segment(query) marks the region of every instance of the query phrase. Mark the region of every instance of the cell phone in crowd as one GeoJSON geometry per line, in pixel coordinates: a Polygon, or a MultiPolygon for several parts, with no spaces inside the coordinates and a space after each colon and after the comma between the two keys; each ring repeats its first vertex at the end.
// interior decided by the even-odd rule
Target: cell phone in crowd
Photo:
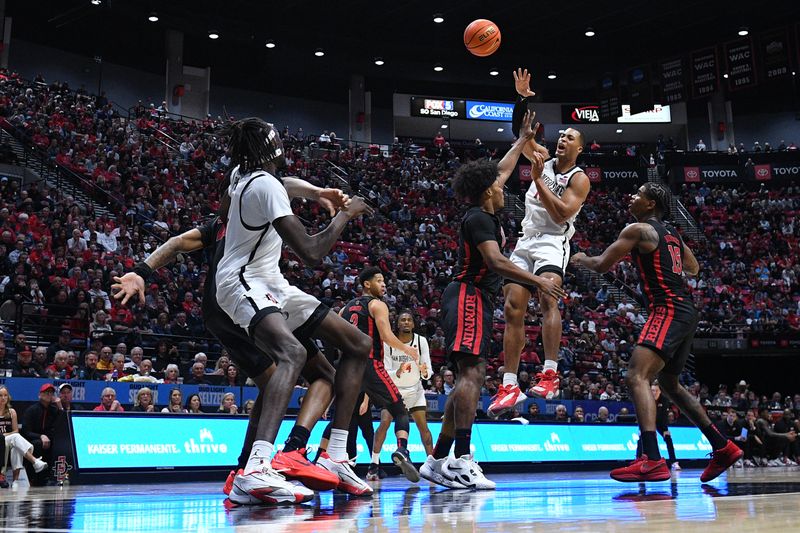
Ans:
{"type": "Polygon", "coordinates": [[[742,428],[740,437],[744,440],[747,439],[748,435],[748,429],[746,428],[742,428]]]}

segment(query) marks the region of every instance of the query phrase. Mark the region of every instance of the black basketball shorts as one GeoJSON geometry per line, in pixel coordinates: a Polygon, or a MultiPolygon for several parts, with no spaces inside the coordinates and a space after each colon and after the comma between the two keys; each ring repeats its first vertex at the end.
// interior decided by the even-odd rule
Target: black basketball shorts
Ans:
{"type": "Polygon", "coordinates": [[[691,347],[699,317],[697,311],[690,302],[673,300],[664,305],[658,305],[650,308],[648,319],[643,328],[638,339],[638,344],[653,350],[665,360],[664,372],[675,375],[680,375],[691,351],[691,347]]]}
{"type": "Polygon", "coordinates": [[[471,355],[486,358],[490,351],[493,322],[494,304],[493,298],[487,297],[484,291],[470,284],[459,282],[451,282],[444,291],[442,297],[442,324],[444,331],[447,350],[451,357],[456,359],[465,355],[471,355]]]}

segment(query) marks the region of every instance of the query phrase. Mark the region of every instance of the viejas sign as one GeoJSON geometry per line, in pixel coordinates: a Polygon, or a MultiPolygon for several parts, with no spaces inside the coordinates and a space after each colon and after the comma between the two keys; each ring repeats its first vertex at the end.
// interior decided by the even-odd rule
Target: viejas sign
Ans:
{"type": "Polygon", "coordinates": [[[600,106],[596,104],[576,104],[572,105],[562,105],[562,122],[565,124],[576,124],[599,123],[601,122],[599,112],[600,106]]]}

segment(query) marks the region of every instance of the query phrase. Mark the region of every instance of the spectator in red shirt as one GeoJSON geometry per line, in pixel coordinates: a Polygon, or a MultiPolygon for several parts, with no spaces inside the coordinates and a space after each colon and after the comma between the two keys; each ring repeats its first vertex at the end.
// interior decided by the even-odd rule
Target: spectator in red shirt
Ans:
{"type": "Polygon", "coordinates": [[[110,387],[105,387],[102,392],[100,405],[96,406],[92,411],[105,412],[123,412],[124,409],[116,398],[116,391],[110,387]]]}
{"type": "Polygon", "coordinates": [[[68,355],[66,351],[60,350],[54,355],[54,362],[45,369],[49,377],[56,379],[73,379],[74,375],[73,368],[68,363],[68,355]]]}

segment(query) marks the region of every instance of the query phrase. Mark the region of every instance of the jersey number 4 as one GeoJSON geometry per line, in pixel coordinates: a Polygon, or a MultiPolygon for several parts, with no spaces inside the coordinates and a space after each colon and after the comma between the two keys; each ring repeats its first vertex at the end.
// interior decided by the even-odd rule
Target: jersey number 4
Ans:
{"type": "Polygon", "coordinates": [[[672,269],[673,273],[678,274],[682,274],[682,263],[681,250],[679,246],[673,245],[667,245],[672,259],[672,269]]]}

